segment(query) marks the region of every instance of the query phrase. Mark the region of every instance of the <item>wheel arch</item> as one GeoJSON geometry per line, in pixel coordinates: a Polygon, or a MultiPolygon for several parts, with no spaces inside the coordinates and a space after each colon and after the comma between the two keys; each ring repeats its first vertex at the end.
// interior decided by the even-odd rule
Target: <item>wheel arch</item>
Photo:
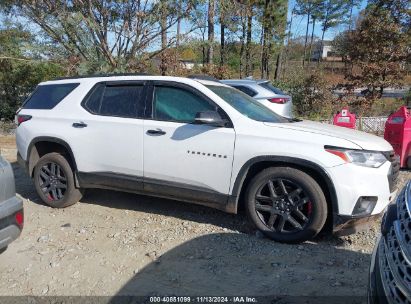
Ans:
{"type": "Polygon", "coordinates": [[[27,154],[27,158],[28,174],[32,177],[34,171],[34,167],[42,156],[48,153],[55,152],[63,154],[66,158],[72,168],[73,172],[77,172],[77,166],[74,155],[71,148],[69,144],[60,138],[45,136],[33,138],[28,147],[27,154]]]}
{"type": "Polygon", "coordinates": [[[313,177],[322,189],[327,200],[327,204],[330,208],[329,209],[328,219],[331,220],[333,214],[338,214],[338,201],[334,184],[332,180],[324,168],[313,162],[303,159],[291,157],[279,156],[260,156],[251,159],[242,166],[238,174],[234,183],[230,198],[229,207],[230,212],[237,213],[243,202],[245,191],[249,183],[254,176],[263,170],[270,167],[291,167],[302,171],[313,177]]]}

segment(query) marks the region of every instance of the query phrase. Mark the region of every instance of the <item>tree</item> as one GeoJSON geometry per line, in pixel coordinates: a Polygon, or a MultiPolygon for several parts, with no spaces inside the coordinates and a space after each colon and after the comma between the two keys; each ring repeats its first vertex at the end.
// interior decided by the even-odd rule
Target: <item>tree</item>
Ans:
{"type": "MultiPolygon", "coordinates": [[[[324,5],[323,3],[322,10],[320,15],[320,19],[322,23],[322,33],[320,46],[320,50],[322,50],[324,41],[325,33],[330,29],[336,26],[345,22],[345,17],[349,10],[349,6],[350,0],[325,0],[324,5]]],[[[319,58],[318,63],[319,63],[321,58],[319,58]]]]}
{"type": "Polygon", "coordinates": [[[410,54],[410,50],[407,44],[407,36],[395,19],[386,8],[373,9],[369,8],[363,13],[355,30],[346,32],[336,39],[336,43],[337,51],[343,54],[344,59],[349,67],[345,72],[345,77],[347,81],[347,88],[352,89],[358,87],[367,87],[366,96],[370,104],[375,99],[381,97],[385,88],[399,86],[404,76],[405,61],[410,54]]]}
{"type": "Polygon", "coordinates": [[[213,61],[214,49],[214,26],[215,6],[215,0],[209,0],[208,7],[208,16],[207,20],[208,24],[208,42],[207,59],[207,63],[212,65],[213,61]]]}
{"type": "MultiPolygon", "coordinates": [[[[167,0],[161,0],[160,3],[161,7],[160,11],[161,11],[160,21],[161,31],[161,48],[166,51],[168,41],[167,40],[167,25],[168,5],[167,0]]],[[[164,50],[161,54],[161,58],[160,69],[161,75],[166,75],[167,71],[167,56],[165,51],[164,50]]]]}
{"type": "MultiPolygon", "coordinates": [[[[142,56],[149,46],[157,40],[164,32],[164,28],[169,29],[179,20],[188,16],[193,5],[193,0],[184,0],[179,15],[170,9],[165,27],[160,25],[162,2],[145,0],[113,1],[80,0],[66,1],[42,0],[41,1],[21,0],[19,1],[4,1],[0,2],[2,8],[11,14],[21,16],[38,25],[51,41],[63,47],[68,55],[77,56],[89,64],[90,68],[106,66],[109,71],[117,70],[126,63],[133,62],[138,56],[142,56]]],[[[163,51],[164,47],[150,55],[153,57],[163,51]]],[[[175,41],[170,38],[166,46],[170,46],[175,41]]]]}
{"type": "Polygon", "coordinates": [[[361,4],[361,0],[349,0],[349,14],[348,23],[349,25],[348,30],[350,31],[352,27],[353,23],[353,10],[355,7],[359,8],[361,4]]]}
{"type": "Polygon", "coordinates": [[[35,87],[39,82],[62,76],[65,70],[59,64],[47,61],[42,61],[35,50],[38,45],[31,33],[24,31],[22,28],[14,27],[12,28],[0,29],[0,119],[13,120],[15,113],[29,93],[33,91],[35,87]]]}
{"type": "Polygon", "coordinates": [[[263,11],[261,21],[262,25],[261,58],[261,78],[269,78],[270,74],[269,63],[275,46],[280,46],[281,49],[284,40],[286,23],[286,17],[287,7],[288,1],[284,0],[265,0],[262,4],[262,9],[263,11]]]}

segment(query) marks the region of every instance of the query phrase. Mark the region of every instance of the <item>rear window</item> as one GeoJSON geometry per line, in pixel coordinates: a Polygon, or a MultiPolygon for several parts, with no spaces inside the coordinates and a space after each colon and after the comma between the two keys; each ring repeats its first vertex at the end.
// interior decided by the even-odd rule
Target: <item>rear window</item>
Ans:
{"type": "Polygon", "coordinates": [[[269,82],[265,82],[263,83],[259,83],[260,86],[271,91],[272,92],[274,92],[276,94],[283,95],[287,95],[284,92],[279,89],[275,87],[269,82]]]}
{"type": "Polygon", "coordinates": [[[258,94],[257,93],[251,89],[247,87],[243,86],[232,86],[235,88],[252,97],[253,97],[258,94]]]}
{"type": "Polygon", "coordinates": [[[25,109],[52,109],[79,85],[79,83],[69,83],[67,84],[59,84],[41,85],[37,87],[33,93],[24,104],[23,107],[25,109]]]}

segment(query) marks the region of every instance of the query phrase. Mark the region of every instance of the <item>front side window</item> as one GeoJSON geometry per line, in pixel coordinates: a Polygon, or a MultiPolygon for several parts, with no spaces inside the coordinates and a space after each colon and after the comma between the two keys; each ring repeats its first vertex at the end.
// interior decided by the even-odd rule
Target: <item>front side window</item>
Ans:
{"type": "Polygon", "coordinates": [[[195,94],[181,88],[162,86],[156,86],[154,93],[153,113],[154,119],[159,120],[182,122],[194,122],[197,112],[210,111],[215,111],[217,108],[206,100],[195,94]]]}
{"type": "Polygon", "coordinates": [[[143,85],[126,85],[106,86],[103,84],[97,84],[93,89],[93,90],[84,103],[84,107],[90,112],[98,115],[131,118],[139,117],[142,115],[141,111],[143,102],[144,102],[142,97],[143,85]]]}
{"type": "Polygon", "coordinates": [[[289,122],[289,120],[277,114],[266,107],[262,105],[257,101],[251,97],[237,90],[230,87],[225,86],[207,85],[206,87],[212,91],[240,113],[249,118],[257,121],[278,123],[281,122],[289,122]]]}
{"type": "Polygon", "coordinates": [[[42,85],[38,86],[31,96],[29,98],[23,105],[23,109],[43,109],[45,110],[54,108],[57,104],[61,101],[79,85],[79,83],[67,83],[65,84],[56,84],[42,85]]]}

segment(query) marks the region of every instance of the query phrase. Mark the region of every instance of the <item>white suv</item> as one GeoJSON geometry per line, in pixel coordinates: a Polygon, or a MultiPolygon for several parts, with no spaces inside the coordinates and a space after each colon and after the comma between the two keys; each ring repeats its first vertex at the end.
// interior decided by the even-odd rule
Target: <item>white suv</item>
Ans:
{"type": "Polygon", "coordinates": [[[17,115],[18,126],[17,133],[18,158],[33,179],[38,194],[45,203],[53,207],[65,207],[80,201],[84,188],[104,188],[141,193],[204,205],[235,214],[242,205],[255,226],[270,238],[283,242],[299,242],[312,238],[324,228],[327,220],[334,232],[347,233],[355,231],[357,224],[381,213],[392,199],[399,166],[390,145],[382,138],[340,127],[280,117],[247,95],[220,82],[207,80],[156,76],[98,76],[42,82],[24,104],[17,115]]]}

